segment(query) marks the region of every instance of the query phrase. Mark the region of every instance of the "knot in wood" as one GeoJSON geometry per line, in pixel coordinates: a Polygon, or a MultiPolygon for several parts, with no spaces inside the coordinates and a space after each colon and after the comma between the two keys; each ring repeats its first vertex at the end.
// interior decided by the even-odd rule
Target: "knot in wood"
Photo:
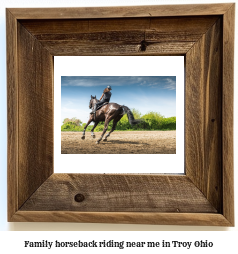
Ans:
{"type": "Polygon", "coordinates": [[[140,51],[146,51],[147,46],[147,42],[144,40],[141,41],[140,51]]]}
{"type": "Polygon", "coordinates": [[[78,202],[82,202],[85,198],[83,194],[76,194],[74,198],[75,201],[78,202]]]}

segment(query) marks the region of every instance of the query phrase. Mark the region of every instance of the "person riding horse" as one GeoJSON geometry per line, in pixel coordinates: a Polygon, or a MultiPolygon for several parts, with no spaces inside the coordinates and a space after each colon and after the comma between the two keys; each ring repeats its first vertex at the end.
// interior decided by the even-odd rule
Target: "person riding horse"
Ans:
{"type": "Polygon", "coordinates": [[[109,91],[112,90],[111,86],[109,86],[111,85],[107,86],[104,90],[102,95],[101,98],[100,98],[98,103],[96,103],[91,113],[89,114],[93,114],[97,111],[96,110],[98,107],[99,106],[105,103],[106,102],[108,102],[109,103],[112,93],[109,91]],[[102,102],[101,100],[102,98],[102,102]]]}
{"type": "Polygon", "coordinates": [[[84,128],[81,139],[85,140],[85,133],[87,128],[91,122],[94,122],[94,126],[91,130],[91,135],[94,139],[95,137],[94,130],[97,126],[99,122],[104,122],[104,128],[101,137],[96,141],[97,145],[103,139],[103,141],[107,141],[107,139],[110,135],[116,128],[117,124],[126,112],[129,122],[131,126],[138,124],[143,120],[139,119],[134,119],[134,117],[132,112],[127,106],[116,104],[118,103],[109,103],[111,96],[112,95],[110,91],[112,90],[111,86],[107,86],[102,95],[99,101],[95,95],[95,97],[91,95],[91,98],[89,104],[89,108],[93,109],[90,116],[88,121],[84,128]],[[104,139],[103,138],[105,133],[106,133],[110,121],[114,121],[113,122],[111,129],[104,139]],[[96,113],[97,106],[99,106],[101,105],[103,106],[99,108],[97,112],[96,113]],[[107,105],[103,105],[106,101],[107,105]],[[100,101],[102,98],[104,100],[100,101]]]}

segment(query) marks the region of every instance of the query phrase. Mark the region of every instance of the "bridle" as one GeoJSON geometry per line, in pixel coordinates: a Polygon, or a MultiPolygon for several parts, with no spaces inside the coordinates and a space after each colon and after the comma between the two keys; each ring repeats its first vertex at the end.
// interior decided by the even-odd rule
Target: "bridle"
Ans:
{"type": "Polygon", "coordinates": [[[91,109],[98,101],[96,98],[91,98],[90,102],[89,103],[89,108],[91,109]],[[92,101],[94,100],[97,101],[93,103],[92,101]]]}

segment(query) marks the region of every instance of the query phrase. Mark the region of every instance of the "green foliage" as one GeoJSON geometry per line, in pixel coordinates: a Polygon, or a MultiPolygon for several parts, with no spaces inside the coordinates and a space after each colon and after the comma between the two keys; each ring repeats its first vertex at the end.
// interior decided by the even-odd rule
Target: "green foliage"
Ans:
{"type": "Polygon", "coordinates": [[[164,118],[162,124],[161,129],[165,129],[176,130],[176,117],[170,117],[168,118],[164,118]]]}
{"type": "Polygon", "coordinates": [[[81,126],[82,122],[81,120],[76,118],[76,117],[71,118],[73,119],[66,118],[64,119],[63,124],[61,127],[61,131],[82,131],[80,130],[84,128],[81,126]]]}
{"type": "MultiPolygon", "coordinates": [[[[104,128],[104,122],[100,122],[94,130],[96,132],[102,132],[104,128]]],[[[112,129],[113,121],[111,121],[108,126],[107,131],[110,131],[112,129]]]]}
{"type": "Polygon", "coordinates": [[[116,129],[117,130],[127,130],[131,129],[131,126],[129,122],[126,113],[117,124],[116,129]]]}
{"type": "Polygon", "coordinates": [[[161,125],[163,121],[164,117],[165,116],[163,116],[159,113],[151,111],[152,112],[149,112],[141,118],[144,120],[144,124],[147,126],[144,126],[148,129],[153,130],[161,129],[161,125]]]}
{"type": "Polygon", "coordinates": [[[166,118],[159,113],[155,112],[150,112],[148,113],[142,117],[149,126],[149,129],[152,130],[176,130],[176,117],[172,117],[166,118]]]}
{"type": "Polygon", "coordinates": [[[141,117],[141,112],[140,114],[139,110],[137,110],[133,108],[132,110],[131,108],[131,110],[133,114],[135,119],[140,119],[141,117]]]}
{"type": "Polygon", "coordinates": [[[146,114],[142,116],[141,115],[139,111],[133,110],[132,111],[135,118],[136,119],[142,119],[141,123],[134,126],[130,126],[127,116],[125,114],[117,125],[116,130],[176,130],[176,117],[172,117],[166,118],[160,114],[161,113],[151,111],[146,114]]]}
{"type": "Polygon", "coordinates": [[[76,123],[70,121],[68,122],[67,122],[61,126],[61,131],[80,131],[81,127],[82,126],[77,126],[76,123]]]}
{"type": "Polygon", "coordinates": [[[77,126],[81,126],[82,122],[81,120],[76,118],[76,117],[71,118],[73,119],[66,118],[64,119],[63,124],[67,124],[68,122],[72,122],[73,123],[77,126]]]}
{"type": "MultiPolygon", "coordinates": [[[[151,111],[146,114],[142,116],[140,112],[135,109],[131,110],[133,114],[135,119],[142,119],[141,123],[133,126],[131,126],[128,120],[127,115],[126,113],[117,124],[116,130],[124,131],[131,130],[176,130],[176,117],[172,117],[166,118],[162,115],[160,113],[151,111]]],[[[66,121],[65,123],[65,118],[64,123],[61,127],[61,131],[83,131],[86,124],[87,123],[82,123],[79,119],[80,123],[80,126],[78,126],[76,121],[66,121]]],[[[97,132],[102,132],[104,128],[104,122],[100,122],[94,131],[97,132]]],[[[113,123],[113,121],[111,121],[108,127],[108,131],[110,131],[112,127],[113,123]]],[[[94,125],[90,125],[87,127],[87,131],[91,131],[94,125]]],[[[69,120],[73,120],[74,118],[73,119],[69,119],[69,120]]]]}

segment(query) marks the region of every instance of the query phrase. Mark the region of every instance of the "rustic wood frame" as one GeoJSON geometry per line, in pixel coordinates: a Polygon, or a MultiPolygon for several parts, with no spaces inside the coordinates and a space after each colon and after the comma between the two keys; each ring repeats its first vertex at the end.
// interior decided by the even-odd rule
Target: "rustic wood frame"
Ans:
{"type": "Polygon", "coordinates": [[[22,9],[11,8],[6,10],[7,32],[7,86],[8,108],[8,220],[12,222],[33,221],[128,223],[176,225],[195,225],[234,226],[233,153],[233,110],[234,28],[235,4],[186,5],[86,8],[36,8],[22,9]],[[185,159],[186,175],[137,175],[53,174],[53,56],[61,55],[184,55],[186,59],[185,140],[185,159]]]}

